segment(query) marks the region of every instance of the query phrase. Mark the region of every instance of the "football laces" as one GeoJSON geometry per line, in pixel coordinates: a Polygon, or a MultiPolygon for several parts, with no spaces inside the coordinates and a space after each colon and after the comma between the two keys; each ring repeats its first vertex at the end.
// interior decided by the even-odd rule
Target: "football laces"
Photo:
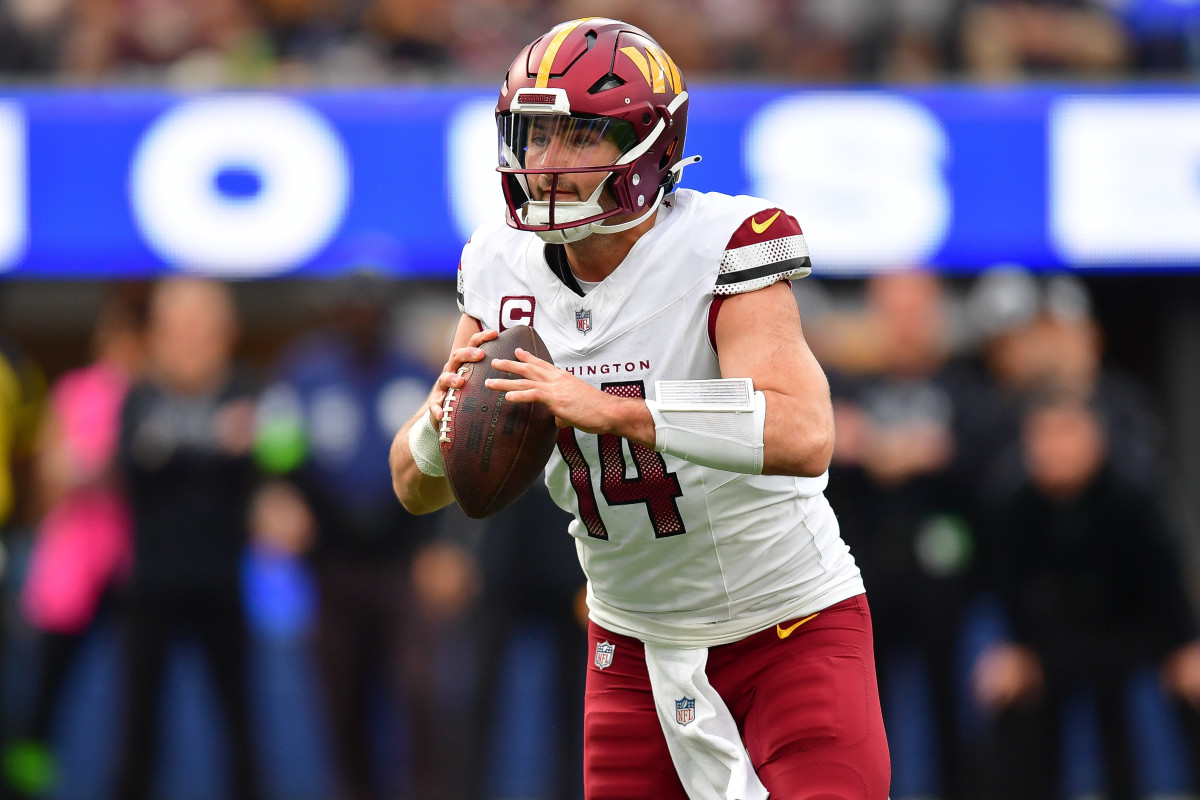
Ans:
{"type": "MultiPolygon", "coordinates": [[[[442,406],[442,415],[440,425],[439,443],[451,443],[451,419],[453,414],[456,389],[453,387],[448,388],[442,406]]],[[[464,364],[457,370],[457,374],[464,377],[471,371],[471,364],[464,364]]]]}

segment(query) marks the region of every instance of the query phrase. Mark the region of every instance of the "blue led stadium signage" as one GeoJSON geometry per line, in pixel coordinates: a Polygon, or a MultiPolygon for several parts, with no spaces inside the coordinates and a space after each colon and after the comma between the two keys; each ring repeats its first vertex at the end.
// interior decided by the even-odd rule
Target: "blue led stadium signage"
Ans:
{"type": "MultiPolygon", "coordinates": [[[[0,273],[15,278],[134,277],[188,269],[231,278],[325,275],[368,264],[402,277],[451,277],[463,242],[478,223],[502,213],[489,89],[429,88],[342,92],[179,94],[154,91],[0,91],[0,273]]],[[[685,174],[686,187],[762,195],[790,211],[805,229],[818,274],[854,274],[914,264],[967,273],[998,262],[1018,262],[1037,268],[1115,269],[1200,268],[1200,93],[1179,88],[969,88],[825,90],[732,86],[694,86],[687,153],[705,157],[685,174]]]]}

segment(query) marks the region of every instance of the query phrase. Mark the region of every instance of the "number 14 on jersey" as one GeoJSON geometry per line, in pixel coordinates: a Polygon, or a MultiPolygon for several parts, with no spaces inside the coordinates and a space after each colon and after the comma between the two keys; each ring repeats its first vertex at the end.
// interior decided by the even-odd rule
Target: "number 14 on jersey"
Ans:
{"type": "MultiPolygon", "coordinates": [[[[609,433],[598,436],[598,450],[600,458],[599,486],[605,500],[610,506],[643,503],[656,538],[674,536],[687,532],[675,499],[683,495],[676,474],[668,471],[663,455],[637,443],[628,441],[628,452],[632,457],[635,477],[627,477],[626,450],[620,437],[609,433]]],[[[594,468],[585,460],[574,428],[564,428],[558,435],[558,450],[569,468],[570,480],[578,499],[580,516],[590,537],[602,539],[609,538],[597,501],[593,481],[594,468]]],[[[631,398],[645,398],[645,389],[643,381],[602,383],[601,390],[617,396],[631,398]]]]}

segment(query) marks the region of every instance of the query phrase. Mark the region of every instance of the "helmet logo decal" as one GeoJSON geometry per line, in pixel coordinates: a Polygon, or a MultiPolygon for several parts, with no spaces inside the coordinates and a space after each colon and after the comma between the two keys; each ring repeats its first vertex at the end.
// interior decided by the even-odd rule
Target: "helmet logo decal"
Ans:
{"type": "Polygon", "coordinates": [[[653,92],[662,93],[669,87],[676,94],[682,89],[682,81],[677,66],[666,52],[648,44],[645,48],[646,56],[635,46],[620,47],[620,52],[628,56],[641,73],[653,92]]]}
{"type": "Polygon", "coordinates": [[[597,18],[593,17],[585,17],[564,24],[551,40],[539,66],[535,86],[537,88],[547,88],[554,60],[565,39],[581,24],[597,18]]]}

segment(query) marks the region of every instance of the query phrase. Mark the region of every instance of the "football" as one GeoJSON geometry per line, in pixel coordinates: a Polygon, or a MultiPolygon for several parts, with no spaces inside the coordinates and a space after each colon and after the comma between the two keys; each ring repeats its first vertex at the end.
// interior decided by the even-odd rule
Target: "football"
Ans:
{"type": "Polygon", "coordinates": [[[485,355],[482,361],[465,364],[458,371],[465,380],[463,387],[449,390],[443,404],[440,441],[446,475],[456,501],[468,516],[479,519],[489,516],[510,504],[530,487],[543,471],[555,445],[558,432],[553,415],[543,404],[507,402],[503,392],[487,389],[485,379],[515,377],[490,366],[494,358],[514,360],[518,346],[546,361],[552,361],[547,347],[533,328],[521,324],[501,332],[498,337],[481,345],[485,355]]]}

